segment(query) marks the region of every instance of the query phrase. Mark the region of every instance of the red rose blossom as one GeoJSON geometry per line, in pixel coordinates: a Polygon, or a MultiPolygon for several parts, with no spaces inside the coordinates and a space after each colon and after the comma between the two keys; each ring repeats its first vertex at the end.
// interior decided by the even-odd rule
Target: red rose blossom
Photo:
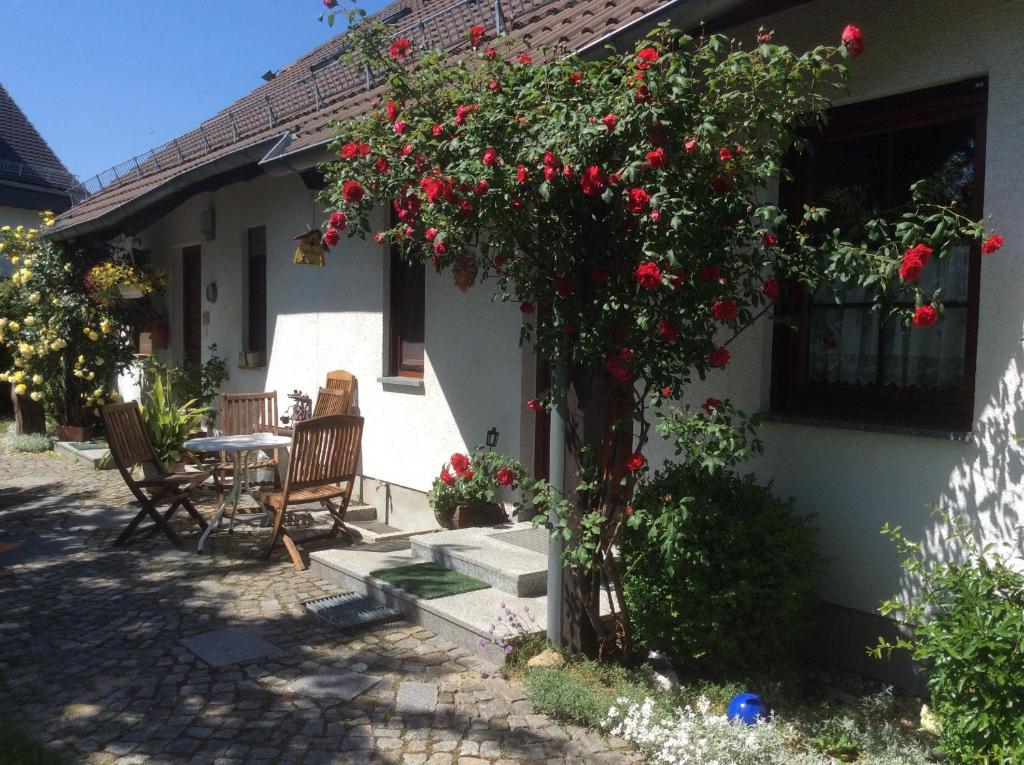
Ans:
{"type": "Polygon", "coordinates": [[[425,239],[432,242],[438,234],[438,229],[431,227],[426,230],[424,236],[425,239]]]}
{"type": "Polygon", "coordinates": [[[932,256],[932,249],[921,243],[907,250],[903,257],[899,270],[900,278],[907,282],[917,281],[932,256]]]}
{"type": "Polygon", "coordinates": [[[446,466],[441,472],[439,477],[442,482],[451,487],[455,482],[455,478],[449,471],[446,466]]]}
{"type": "Polygon", "coordinates": [[[722,162],[726,162],[730,161],[734,159],[734,154],[732,150],[724,147],[719,149],[719,158],[722,162]]]}
{"type": "Polygon", "coordinates": [[[518,183],[523,184],[528,180],[528,171],[525,165],[519,164],[517,168],[516,178],[518,183]]]}
{"type": "Polygon", "coordinates": [[[618,118],[616,114],[610,113],[603,118],[602,121],[608,131],[608,132],[612,132],[617,126],[618,118]]]}
{"type": "Polygon", "coordinates": [[[664,166],[667,161],[667,157],[665,151],[662,147],[659,147],[647,153],[646,158],[648,165],[652,168],[656,169],[664,166]]]}
{"type": "Polygon", "coordinates": [[[640,69],[644,69],[648,68],[650,64],[659,60],[660,54],[655,48],[648,46],[637,52],[636,56],[639,61],[638,68],[640,69]]]}
{"type": "Polygon", "coordinates": [[[434,124],[431,129],[432,136],[435,138],[442,137],[444,129],[442,124],[434,124]]]}
{"type": "Polygon", "coordinates": [[[532,410],[538,412],[543,410],[544,408],[543,404],[539,401],[535,399],[530,399],[526,401],[526,406],[532,410]]]}
{"type": "Polygon", "coordinates": [[[328,228],[322,237],[323,244],[329,246],[333,246],[338,243],[340,237],[338,229],[332,226],[328,228]]]}
{"type": "Polygon", "coordinates": [[[695,152],[698,146],[698,142],[694,139],[690,139],[685,142],[684,147],[686,153],[691,154],[695,152]]]}
{"type": "Polygon", "coordinates": [[[841,36],[841,40],[847,49],[851,57],[859,56],[864,50],[863,34],[859,28],[849,23],[843,30],[841,36]]]}
{"type": "Polygon", "coordinates": [[[574,85],[578,86],[582,81],[584,77],[583,72],[579,71],[573,71],[569,76],[569,81],[574,85]]]}
{"type": "Polygon", "coordinates": [[[708,397],[705,402],[701,405],[701,409],[709,416],[719,408],[722,402],[714,397],[708,397]]]}
{"type": "Polygon", "coordinates": [[[520,303],[520,310],[522,314],[527,315],[532,315],[535,311],[535,307],[533,303],[528,301],[524,301],[520,303]]]}
{"type": "Polygon", "coordinates": [[[493,48],[489,48],[485,50],[485,55],[488,59],[492,60],[497,57],[497,50],[493,48]]]}
{"type": "Polygon", "coordinates": [[[501,83],[497,80],[491,80],[488,85],[488,89],[494,92],[499,92],[501,88],[501,83]]]}
{"type": "Polygon", "coordinates": [[[485,27],[482,25],[473,25],[469,31],[469,35],[472,47],[479,47],[483,39],[485,32],[485,27]]]}
{"type": "Polygon", "coordinates": [[[527,53],[523,53],[518,56],[517,60],[518,64],[527,65],[533,62],[532,56],[527,53]]]}
{"type": "Polygon", "coordinates": [[[738,306],[736,302],[731,300],[719,300],[712,305],[711,312],[713,318],[718,321],[731,321],[735,319],[738,314],[738,306]]]}
{"type": "Polygon", "coordinates": [[[660,393],[663,398],[669,398],[672,394],[673,390],[671,386],[665,386],[661,388],[660,393]]]}
{"type": "Polygon", "coordinates": [[[622,358],[618,355],[607,358],[605,364],[606,371],[615,379],[621,381],[629,380],[631,376],[629,369],[623,362],[622,358]]]}
{"type": "Polygon", "coordinates": [[[486,179],[482,179],[475,185],[474,190],[474,194],[478,196],[482,196],[486,194],[489,190],[489,184],[486,179]]]}
{"type": "Polygon", "coordinates": [[[725,176],[719,175],[712,181],[712,187],[716,194],[722,195],[731,191],[734,187],[731,181],[727,178],[725,176]]]}
{"type": "Polygon", "coordinates": [[[497,151],[493,148],[487,148],[483,154],[482,161],[485,166],[493,166],[498,164],[499,159],[497,151]]]}
{"type": "Polygon", "coordinates": [[[400,107],[396,104],[394,100],[389,100],[386,106],[386,110],[387,120],[390,122],[395,122],[400,111],[400,107]]]}
{"type": "Polygon", "coordinates": [[[580,175],[580,181],[582,192],[588,196],[599,196],[603,193],[606,183],[606,179],[600,168],[596,165],[589,165],[580,175]]]}
{"type": "Polygon", "coordinates": [[[662,278],[662,273],[658,264],[652,261],[648,261],[639,265],[635,271],[636,280],[641,287],[648,290],[655,290],[660,286],[662,278]]]}
{"type": "Polygon", "coordinates": [[[469,468],[470,461],[468,455],[461,453],[454,453],[451,456],[449,461],[452,467],[456,472],[457,475],[463,475],[469,468]]]}
{"type": "Polygon", "coordinates": [[[432,246],[432,250],[435,255],[442,256],[448,253],[449,249],[449,245],[444,241],[435,241],[432,246]]]}
{"type": "Polygon", "coordinates": [[[676,325],[666,320],[660,320],[658,327],[658,332],[667,342],[673,342],[679,337],[679,330],[676,325]]]}
{"type": "Polygon", "coordinates": [[[762,290],[764,295],[771,301],[775,301],[779,298],[781,291],[780,283],[774,277],[770,277],[764,281],[762,290]]]}
{"type": "Polygon", "coordinates": [[[930,305],[922,305],[916,309],[912,317],[912,323],[917,327],[928,327],[935,323],[938,319],[938,314],[935,308],[930,305]]]}
{"type": "Polygon", "coordinates": [[[500,486],[511,486],[517,477],[516,473],[511,469],[507,467],[501,467],[496,472],[496,479],[500,486]]]}
{"type": "Polygon", "coordinates": [[[646,460],[642,454],[638,452],[631,454],[626,463],[626,466],[629,471],[634,472],[642,470],[646,465],[646,460]]]}
{"type": "Polygon", "coordinates": [[[626,205],[630,213],[637,214],[642,214],[647,211],[650,200],[650,195],[643,189],[635,187],[627,191],[628,197],[626,205]]]}
{"type": "Polygon", "coordinates": [[[772,247],[776,246],[778,241],[776,236],[773,233],[767,232],[762,236],[762,241],[765,247],[772,247]]]}
{"type": "Polygon", "coordinates": [[[346,217],[344,213],[339,211],[331,213],[328,220],[329,226],[339,230],[344,230],[346,226],[346,217]]]}
{"type": "Polygon", "coordinates": [[[718,347],[710,352],[708,358],[708,362],[712,367],[723,368],[728,364],[731,354],[725,347],[718,347]]]}
{"type": "Polygon", "coordinates": [[[382,173],[386,173],[390,171],[390,164],[386,157],[379,157],[375,163],[375,167],[378,172],[382,173]]]}
{"type": "Polygon", "coordinates": [[[401,37],[394,40],[394,41],[389,47],[389,54],[392,58],[397,60],[405,57],[408,53],[412,43],[407,38],[401,37]]]}
{"type": "Polygon", "coordinates": [[[991,234],[983,243],[981,247],[981,252],[986,255],[994,253],[1002,247],[1005,241],[1004,237],[998,234],[991,234]]]}
{"type": "Polygon", "coordinates": [[[625,510],[625,514],[627,517],[631,517],[634,513],[634,509],[631,505],[627,505],[627,506],[625,510]]]}
{"type": "Polygon", "coordinates": [[[347,180],[343,183],[342,192],[343,196],[346,201],[352,204],[358,204],[363,199],[365,191],[362,185],[353,180],[347,180]]]}
{"type": "Polygon", "coordinates": [[[646,86],[642,85],[636,88],[634,100],[637,104],[645,103],[651,101],[651,95],[649,90],[646,86]]]}

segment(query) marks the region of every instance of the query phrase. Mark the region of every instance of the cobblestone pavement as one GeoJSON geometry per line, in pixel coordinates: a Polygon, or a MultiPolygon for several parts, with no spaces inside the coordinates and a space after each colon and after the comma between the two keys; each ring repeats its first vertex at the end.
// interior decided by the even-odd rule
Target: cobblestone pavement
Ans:
{"type": "MultiPolygon", "coordinates": [[[[60,454],[29,455],[0,452],[0,714],[75,763],[396,763],[446,765],[633,761],[624,743],[538,715],[517,687],[499,677],[495,667],[424,629],[403,622],[355,633],[342,633],[307,614],[301,602],[339,590],[305,572],[296,574],[283,554],[266,563],[254,553],[263,532],[251,525],[213,537],[212,555],[194,553],[195,530],[185,536],[186,548],[178,551],[163,537],[138,537],[122,550],[109,545],[135,512],[117,471],[93,471],[60,454]],[[201,654],[204,641],[231,654],[210,665],[182,643],[184,639],[201,654]],[[227,635],[205,634],[231,628],[227,635]]],[[[200,510],[213,512],[208,500],[200,510]]]]}

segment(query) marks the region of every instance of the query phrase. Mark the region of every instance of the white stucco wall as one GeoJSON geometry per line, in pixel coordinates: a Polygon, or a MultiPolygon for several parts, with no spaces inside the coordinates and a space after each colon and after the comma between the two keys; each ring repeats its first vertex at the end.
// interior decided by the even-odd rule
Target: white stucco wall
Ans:
{"type": "Polygon", "coordinates": [[[280,178],[264,177],[191,198],[141,235],[158,266],[171,272],[167,299],[171,330],[170,357],[181,358],[181,248],[198,243],[202,248],[202,284],[218,283],[218,300],[212,305],[204,296],[202,310],[209,312],[209,325],[203,328],[203,348],[216,341],[220,355],[227,358],[231,375],[228,391],[278,390],[281,412],[290,403],[285,396],[296,388],[314,396],[330,369],[346,369],[359,377],[359,411],[366,419],[363,447],[363,474],[425,493],[449,454],[481,444],[492,425],[500,431],[499,449],[513,456],[520,455],[523,384],[518,338],[520,317],[515,307],[492,305],[488,287],[479,285],[465,293],[455,290],[449,274],[438,276],[428,269],[426,295],[426,367],[421,391],[411,391],[377,382],[386,369],[387,250],[371,241],[345,240],[328,255],[326,268],[294,265],[294,236],[323,221],[323,210],[313,208],[313,196],[296,176],[280,178]],[[267,226],[268,314],[268,369],[239,369],[245,311],[243,286],[247,228],[267,226]],[[212,205],[216,211],[216,240],[200,241],[200,212],[212,205]]]}
{"type": "MultiPolygon", "coordinates": [[[[1019,180],[1024,176],[1024,155],[1019,146],[1024,130],[1024,43],[1021,4],[1007,0],[966,3],[953,0],[863,1],[855,3],[820,0],[732,31],[741,38],[752,40],[760,23],[775,31],[775,40],[798,49],[837,41],[844,24],[854,23],[864,31],[867,52],[850,63],[850,103],[987,75],[989,82],[985,183],[985,214],[1007,241],[1001,252],[982,259],[974,442],[772,423],[764,424],[765,455],[754,467],[761,478],[774,481],[777,494],[795,497],[803,510],[816,513],[823,552],[830,559],[819,587],[824,599],[866,612],[875,611],[879,601],[905,586],[892,545],[878,533],[884,522],[901,524],[910,536],[927,540],[928,549],[939,556],[949,552],[930,509],[947,504],[968,514],[986,540],[1011,539],[1024,516],[1024,450],[1013,440],[1014,432],[1024,432],[1021,340],[1024,311],[1020,285],[1024,282],[1024,193],[1019,180]]],[[[767,411],[770,389],[771,325],[765,321],[734,345],[733,365],[692,391],[692,401],[700,402],[708,395],[732,398],[738,407],[750,411],[767,411]]]]}

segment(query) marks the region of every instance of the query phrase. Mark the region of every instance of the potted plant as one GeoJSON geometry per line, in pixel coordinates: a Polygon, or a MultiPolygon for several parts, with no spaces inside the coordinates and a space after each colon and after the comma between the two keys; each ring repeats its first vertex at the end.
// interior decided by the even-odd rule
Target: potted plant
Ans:
{"type": "Polygon", "coordinates": [[[183,443],[193,434],[200,429],[203,419],[211,411],[206,407],[196,407],[194,398],[180,405],[175,404],[169,382],[165,384],[165,374],[154,375],[152,386],[143,395],[142,415],[149,438],[157,458],[168,471],[173,470],[175,465],[180,462],[184,453],[183,443]]]}
{"type": "Polygon", "coordinates": [[[428,500],[438,522],[443,528],[452,529],[501,524],[509,521],[508,516],[500,504],[494,501],[500,488],[517,489],[524,469],[517,461],[479,446],[471,455],[456,452],[444,466],[428,494],[428,500]]]}

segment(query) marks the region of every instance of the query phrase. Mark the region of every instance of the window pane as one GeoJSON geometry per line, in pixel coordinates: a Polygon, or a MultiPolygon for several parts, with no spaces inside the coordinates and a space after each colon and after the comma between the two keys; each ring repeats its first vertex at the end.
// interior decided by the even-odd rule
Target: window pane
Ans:
{"type": "Polygon", "coordinates": [[[875,384],[877,380],[878,346],[879,331],[877,314],[866,308],[814,307],[810,314],[810,330],[809,369],[810,381],[814,383],[875,384]]]}
{"type": "Polygon", "coordinates": [[[967,309],[946,307],[942,321],[926,328],[906,327],[895,321],[887,322],[883,329],[883,371],[882,382],[887,385],[922,388],[933,390],[957,390],[964,384],[965,346],[967,309]]]}
{"type": "Polygon", "coordinates": [[[396,298],[399,302],[396,314],[401,317],[398,332],[399,369],[410,371],[422,371],[424,367],[424,299],[425,271],[422,263],[410,264],[396,259],[397,275],[399,279],[396,298]]]}

